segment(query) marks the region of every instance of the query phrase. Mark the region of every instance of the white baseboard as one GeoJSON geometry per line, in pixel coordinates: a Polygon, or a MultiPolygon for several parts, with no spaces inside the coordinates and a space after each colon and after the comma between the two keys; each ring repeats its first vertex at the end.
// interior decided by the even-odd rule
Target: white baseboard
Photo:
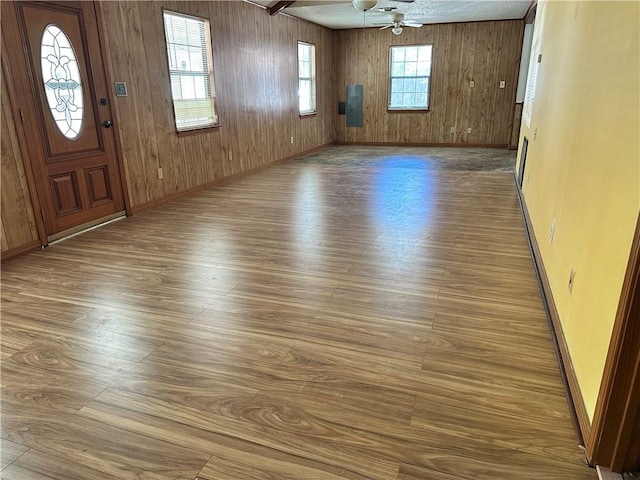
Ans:
{"type": "Polygon", "coordinates": [[[598,474],[599,480],[622,480],[622,475],[617,473],[612,472],[608,469],[600,466],[601,465],[597,465],[596,470],[598,474]]]}

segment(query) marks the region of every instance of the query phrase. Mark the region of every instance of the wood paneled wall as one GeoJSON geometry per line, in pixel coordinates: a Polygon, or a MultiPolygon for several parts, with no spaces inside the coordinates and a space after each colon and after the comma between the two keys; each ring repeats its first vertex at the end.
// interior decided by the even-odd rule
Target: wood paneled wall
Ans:
{"type": "Polygon", "coordinates": [[[211,182],[223,177],[251,169],[334,141],[336,86],[334,72],[335,33],[330,30],[283,15],[269,16],[266,10],[241,1],[214,2],[188,1],[144,2],[101,2],[110,64],[113,80],[127,82],[129,96],[116,98],[115,107],[132,207],[139,207],[211,182]],[[175,132],[166,58],[162,8],[207,18],[211,21],[215,81],[221,128],[210,133],[178,137],[175,132]],[[316,44],[318,115],[300,119],[297,102],[297,39],[316,44]],[[163,168],[164,179],[158,179],[157,168],[163,168]]]}
{"type": "Polygon", "coordinates": [[[0,69],[1,73],[1,111],[2,109],[0,148],[0,171],[1,210],[0,214],[1,246],[3,256],[28,248],[38,241],[38,236],[21,154],[13,116],[11,110],[7,85],[4,69],[0,69]]]}
{"type": "Polygon", "coordinates": [[[389,29],[383,31],[376,29],[345,30],[338,32],[338,96],[344,101],[346,84],[364,84],[364,126],[360,128],[345,127],[345,116],[337,117],[337,138],[339,142],[424,143],[460,143],[487,144],[507,146],[511,138],[517,80],[524,25],[523,20],[427,25],[420,28],[406,28],[400,36],[393,35],[389,29]],[[429,112],[387,113],[389,61],[389,46],[410,44],[434,44],[434,56],[431,83],[430,108],[429,112]],[[506,81],[506,88],[499,89],[500,80],[506,81]],[[470,80],[475,80],[475,88],[470,88],[470,80]],[[451,133],[451,127],[455,127],[455,133],[451,133]],[[466,133],[469,127],[473,133],[466,133]]]}

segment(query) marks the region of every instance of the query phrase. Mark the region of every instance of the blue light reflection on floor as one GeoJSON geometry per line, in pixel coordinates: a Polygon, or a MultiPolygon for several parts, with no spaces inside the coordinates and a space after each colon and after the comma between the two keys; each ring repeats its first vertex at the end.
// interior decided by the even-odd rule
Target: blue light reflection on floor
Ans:
{"type": "Polygon", "coordinates": [[[424,234],[431,220],[434,183],[433,178],[433,173],[425,159],[408,156],[396,156],[386,158],[380,161],[374,182],[374,192],[372,213],[374,222],[381,235],[386,236],[401,237],[410,242],[419,240],[424,234]]]}

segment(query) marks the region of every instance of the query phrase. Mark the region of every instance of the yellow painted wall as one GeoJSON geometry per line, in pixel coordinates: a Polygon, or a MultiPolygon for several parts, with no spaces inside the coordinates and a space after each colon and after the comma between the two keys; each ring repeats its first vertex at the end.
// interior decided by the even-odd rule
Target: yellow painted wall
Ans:
{"type": "Polygon", "coordinates": [[[534,47],[538,39],[543,61],[539,62],[530,126],[523,120],[521,134],[529,139],[523,191],[579,384],[589,415],[593,415],[640,204],[640,67],[640,2],[548,1],[539,2],[534,33],[534,47]],[[572,267],[576,272],[573,293],[568,292],[568,280],[572,267]],[[553,242],[548,239],[553,218],[557,220],[553,242]]]}

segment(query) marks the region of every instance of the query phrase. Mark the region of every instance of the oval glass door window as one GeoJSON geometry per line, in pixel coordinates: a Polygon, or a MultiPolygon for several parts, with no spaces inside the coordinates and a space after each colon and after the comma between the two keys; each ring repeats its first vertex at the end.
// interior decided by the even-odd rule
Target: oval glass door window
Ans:
{"type": "Polygon", "coordinates": [[[65,137],[72,140],[79,136],[82,129],[83,117],[83,97],[82,84],[77,60],[74,50],[68,37],[57,25],[51,24],[44,29],[41,45],[41,60],[44,88],[49,107],[58,128],[65,137]]]}

